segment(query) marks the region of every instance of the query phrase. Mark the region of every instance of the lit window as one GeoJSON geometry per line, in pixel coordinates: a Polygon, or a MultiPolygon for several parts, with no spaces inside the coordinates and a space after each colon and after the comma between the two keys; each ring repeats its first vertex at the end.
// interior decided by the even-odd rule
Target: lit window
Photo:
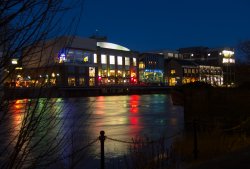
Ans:
{"type": "Polygon", "coordinates": [[[233,53],[235,52],[227,50],[223,50],[222,52],[225,58],[226,57],[230,57],[235,54],[233,53]]]}
{"type": "Polygon", "coordinates": [[[84,62],[88,62],[88,56],[85,56],[83,60],[84,62]]]}
{"type": "Polygon", "coordinates": [[[93,55],[94,59],[94,63],[97,63],[97,54],[94,53],[93,55]]]}
{"type": "Polygon", "coordinates": [[[84,86],[84,81],[86,80],[82,77],[80,77],[79,80],[79,86],[84,86]]]}
{"type": "Polygon", "coordinates": [[[122,71],[120,70],[118,70],[117,73],[118,76],[122,76],[122,71]]]}
{"type": "Polygon", "coordinates": [[[130,65],[130,58],[129,57],[125,57],[125,65],[128,66],[130,65]]]}
{"type": "Polygon", "coordinates": [[[192,73],[195,73],[195,69],[192,69],[192,73]]]}
{"type": "Polygon", "coordinates": [[[184,73],[187,73],[187,69],[185,67],[184,69],[184,73]]]}
{"type": "Polygon", "coordinates": [[[101,57],[101,63],[103,64],[107,64],[107,55],[102,54],[101,57]]]}
{"type": "Polygon", "coordinates": [[[95,77],[95,67],[89,67],[89,77],[95,77]]]}
{"type": "Polygon", "coordinates": [[[133,58],[133,66],[136,66],[137,64],[136,58],[133,58]]]}
{"type": "Polygon", "coordinates": [[[66,59],[66,55],[63,53],[61,53],[59,57],[59,63],[63,63],[66,59]]]}
{"type": "Polygon", "coordinates": [[[109,56],[110,60],[110,64],[115,64],[115,56],[111,55],[109,56]]]}
{"type": "Polygon", "coordinates": [[[76,85],[75,81],[75,77],[68,77],[68,85],[71,86],[75,86],[76,85]]]}
{"type": "Polygon", "coordinates": [[[173,74],[175,74],[177,72],[173,69],[171,69],[170,73],[173,74]]]}
{"type": "Polygon", "coordinates": [[[166,54],[170,57],[173,57],[175,55],[172,53],[168,53],[166,54]]]}
{"type": "Polygon", "coordinates": [[[12,59],[11,62],[13,64],[18,64],[18,60],[16,59],[12,59]]]}
{"type": "Polygon", "coordinates": [[[110,76],[115,76],[115,70],[110,70],[110,76]]]}
{"type": "Polygon", "coordinates": [[[145,67],[145,64],[142,62],[139,63],[139,68],[142,69],[146,68],[145,67]]]}
{"type": "Polygon", "coordinates": [[[117,59],[118,65],[122,65],[123,64],[122,60],[122,56],[118,56],[117,59]]]}
{"type": "Polygon", "coordinates": [[[222,63],[229,63],[229,59],[227,58],[223,58],[222,63]]]}
{"type": "Polygon", "coordinates": [[[231,63],[235,63],[235,59],[230,58],[229,61],[231,63]]]}

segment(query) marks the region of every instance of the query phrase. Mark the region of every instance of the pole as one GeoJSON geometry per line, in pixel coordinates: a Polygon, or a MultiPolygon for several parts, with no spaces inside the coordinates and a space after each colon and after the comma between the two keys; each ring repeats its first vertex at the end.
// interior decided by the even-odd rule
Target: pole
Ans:
{"type": "Polygon", "coordinates": [[[100,131],[100,134],[99,139],[101,143],[101,162],[100,166],[101,164],[101,169],[104,169],[105,168],[104,161],[104,143],[106,136],[105,137],[105,132],[104,131],[100,131]]]}

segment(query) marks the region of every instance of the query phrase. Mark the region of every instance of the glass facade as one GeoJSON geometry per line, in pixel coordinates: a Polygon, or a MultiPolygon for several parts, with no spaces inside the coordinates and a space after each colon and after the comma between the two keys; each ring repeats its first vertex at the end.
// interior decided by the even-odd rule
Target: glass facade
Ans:
{"type": "Polygon", "coordinates": [[[58,57],[59,63],[73,63],[78,64],[91,63],[95,63],[96,61],[96,54],[93,53],[88,51],[82,50],[72,49],[64,48],[66,49],[61,49],[58,54],[58,57]]]}

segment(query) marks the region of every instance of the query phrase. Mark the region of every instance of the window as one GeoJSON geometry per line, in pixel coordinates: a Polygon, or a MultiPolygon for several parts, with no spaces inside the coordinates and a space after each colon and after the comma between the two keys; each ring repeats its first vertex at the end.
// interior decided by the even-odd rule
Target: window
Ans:
{"type": "Polygon", "coordinates": [[[93,55],[94,63],[97,63],[97,54],[94,53],[93,55]]]}
{"type": "Polygon", "coordinates": [[[101,75],[102,77],[106,77],[107,75],[107,71],[108,70],[104,69],[101,71],[101,75]]]}
{"type": "Polygon", "coordinates": [[[75,82],[75,77],[68,77],[68,85],[71,86],[75,86],[76,85],[75,82]]]}
{"type": "Polygon", "coordinates": [[[125,57],[125,65],[128,66],[130,65],[130,58],[129,57],[125,57]]]}
{"type": "Polygon", "coordinates": [[[111,55],[109,56],[110,60],[109,63],[111,64],[115,64],[115,56],[111,55]]]}
{"type": "Polygon", "coordinates": [[[88,56],[84,56],[83,61],[84,62],[88,62],[89,58],[88,60],[88,56]]]}
{"type": "Polygon", "coordinates": [[[115,70],[110,70],[110,76],[115,76],[115,70]]]}
{"type": "Polygon", "coordinates": [[[89,86],[95,86],[95,78],[90,78],[89,81],[89,86]]]}
{"type": "Polygon", "coordinates": [[[79,80],[79,86],[84,86],[84,81],[85,81],[83,77],[80,77],[79,80]]]}
{"type": "Polygon", "coordinates": [[[139,65],[139,69],[145,69],[145,64],[142,62],[140,62],[139,65]]]}
{"type": "Polygon", "coordinates": [[[122,77],[122,71],[120,70],[118,70],[117,73],[118,76],[122,77]]]}
{"type": "Polygon", "coordinates": [[[170,73],[173,74],[175,74],[176,73],[175,69],[171,69],[170,73]]]}
{"type": "Polygon", "coordinates": [[[101,56],[101,64],[107,64],[107,55],[103,54],[101,56]]]}
{"type": "Polygon", "coordinates": [[[117,59],[117,61],[118,65],[122,65],[123,64],[122,60],[122,56],[118,56],[117,59]]]}
{"type": "Polygon", "coordinates": [[[192,69],[192,73],[195,73],[195,69],[192,69]]]}
{"type": "Polygon", "coordinates": [[[95,77],[95,67],[89,67],[89,77],[95,77]]]}
{"type": "Polygon", "coordinates": [[[184,73],[187,73],[187,69],[185,67],[184,69],[184,73]]]}
{"type": "Polygon", "coordinates": [[[136,66],[137,65],[136,58],[133,58],[133,66],[136,66]]]}

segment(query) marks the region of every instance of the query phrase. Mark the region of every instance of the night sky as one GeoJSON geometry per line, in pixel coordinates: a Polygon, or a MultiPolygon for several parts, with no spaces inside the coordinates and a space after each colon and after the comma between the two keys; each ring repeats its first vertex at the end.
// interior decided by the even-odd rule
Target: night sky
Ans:
{"type": "Polygon", "coordinates": [[[108,37],[108,41],[122,45],[136,51],[146,51],[166,49],[173,50],[183,47],[197,46],[220,47],[228,46],[233,48],[240,42],[244,40],[250,39],[250,0],[85,0],[85,5],[81,20],[77,31],[77,35],[87,37],[94,34],[102,35],[108,37]]]}

